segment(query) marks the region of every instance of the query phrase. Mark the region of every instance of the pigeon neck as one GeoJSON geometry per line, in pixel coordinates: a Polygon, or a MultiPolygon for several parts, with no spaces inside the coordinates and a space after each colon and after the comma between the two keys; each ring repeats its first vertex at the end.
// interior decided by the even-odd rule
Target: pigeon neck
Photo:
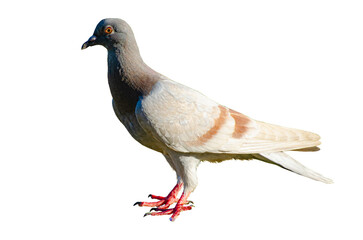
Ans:
{"type": "Polygon", "coordinates": [[[118,79],[123,81],[129,85],[133,89],[139,92],[144,95],[147,95],[151,90],[153,86],[159,79],[161,75],[152,69],[144,63],[139,53],[136,43],[132,44],[130,43],[123,46],[116,46],[112,51],[108,51],[109,59],[109,70],[117,66],[119,69],[112,69],[119,75],[118,79]]]}
{"type": "Polygon", "coordinates": [[[114,48],[108,50],[108,77],[111,93],[117,105],[121,105],[119,111],[134,111],[137,102],[141,96],[146,95],[150,92],[154,84],[159,80],[161,75],[150,68],[143,61],[136,46],[127,47],[123,46],[117,46],[114,48]]]}

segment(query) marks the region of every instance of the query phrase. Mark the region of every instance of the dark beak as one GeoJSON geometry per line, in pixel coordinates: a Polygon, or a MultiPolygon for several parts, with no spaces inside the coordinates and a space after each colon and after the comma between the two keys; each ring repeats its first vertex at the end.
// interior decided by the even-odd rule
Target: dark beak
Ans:
{"type": "Polygon", "coordinates": [[[96,38],[97,40],[96,36],[92,35],[94,36],[92,36],[87,40],[89,41],[87,41],[83,44],[81,49],[83,49],[81,50],[88,48],[86,47],[92,46],[96,44],[96,38]]]}

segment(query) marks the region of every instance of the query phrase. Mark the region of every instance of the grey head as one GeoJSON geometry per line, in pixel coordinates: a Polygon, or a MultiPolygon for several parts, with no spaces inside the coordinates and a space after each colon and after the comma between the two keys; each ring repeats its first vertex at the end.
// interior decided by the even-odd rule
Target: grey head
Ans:
{"type": "Polygon", "coordinates": [[[86,49],[90,46],[99,45],[104,46],[108,51],[108,78],[112,94],[115,100],[121,96],[130,95],[130,91],[135,91],[138,93],[147,94],[152,88],[155,83],[159,80],[161,75],[152,69],[144,63],[140,55],[138,47],[132,30],[128,24],[124,20],[115,18],[108,18],[100,21],[96,27],[92,36],[82,45],[82,49],[86,49]],[[119,92],[121,88],[123,92],[119,92]]]}
{"type": "Polygon", "coordinates": [[[82,49],[86,49],[87,47],[97,45],[101,45],[105,47],[105,48],[109,50],[123,46],[129,44],[137,45],[132,30],[128,24],[124,20],[115,18],[108,18],[100,21],[96,27],[92,36],[82,45],[82,49]]]}

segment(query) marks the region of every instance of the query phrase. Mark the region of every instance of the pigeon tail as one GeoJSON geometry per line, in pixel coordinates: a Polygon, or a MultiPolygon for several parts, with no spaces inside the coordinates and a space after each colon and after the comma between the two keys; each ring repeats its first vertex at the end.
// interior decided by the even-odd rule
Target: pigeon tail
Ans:
{"type": "Polygon", "coordinates": [[[327,178],[320,174],[306,167],[291,157],[287,154],[283,152],[276,152],[272,153],[261,153],[258,155],[262,156],[273,163],[278,165],[285,169],[289,170],[298,174],[312,179],[318,181],[329,184],[333,183],[332,179],[327,178]]]}

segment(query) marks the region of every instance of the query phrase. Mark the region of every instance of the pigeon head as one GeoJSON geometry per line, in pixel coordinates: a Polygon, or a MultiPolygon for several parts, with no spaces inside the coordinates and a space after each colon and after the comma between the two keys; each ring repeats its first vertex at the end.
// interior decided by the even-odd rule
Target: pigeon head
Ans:
{"type": "Polygon", "coordinates": [[[129,25],[125,21],[121,19],[112,18],[108,18],[100,21],[97,26],[92,36],[82,45],[82,49],[86,49],[87,47],[97,45],[101,45],[110,50],[119,47],[121,47],[131,42],[131,43],[135,42],[133,33],[129,25]]]}
{"type": "MultiPolygon", "coordinates": [[[[92,36],[82,45],[82,49],[86,49],[90,46],[99,45],[104,46],[108,51],[108,56],[107,60],[108,64],[108,76],[109,82],[114,99],[118,99],[122,96],[127,96],[124,98],[129,98],[133,93],[137,103],[140,93],[145,94],[151,91],[152,87],[160,78],[161,74],[158,73],[145,64],[141,57],[133,32],[129,25],[123,20],[115,18],[108,18],[100,21],[96,27],[92,36]]],[[[118,104],[123,101],[119,100],[118,104]]]]}

